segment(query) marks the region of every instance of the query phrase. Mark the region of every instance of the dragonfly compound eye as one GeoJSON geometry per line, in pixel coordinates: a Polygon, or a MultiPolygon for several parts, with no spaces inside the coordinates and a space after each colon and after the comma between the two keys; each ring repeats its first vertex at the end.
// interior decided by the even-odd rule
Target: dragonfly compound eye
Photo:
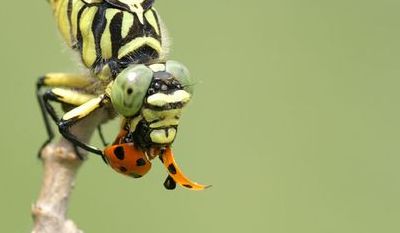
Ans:
{"type": "Polygon", "coordinates": [[[144,65],[135,65],[127,68],[118,75],[115,80],[111,90],[111,100],[114,107],[117,112],[126,117],[134,116],[140,109],[143,103],[143,101],[152,80],[153,74],[151,69],[144,65]]]}
{"type": "Polygon", "coordinates": [[[183,89],[192,95],[194,90],[193,89],[194,82],[191,77],[188,69],[182,64],[176,61],[171,60],[166,62],[166,71],[174,76],[180,83],[183,87],[183,89]]]}

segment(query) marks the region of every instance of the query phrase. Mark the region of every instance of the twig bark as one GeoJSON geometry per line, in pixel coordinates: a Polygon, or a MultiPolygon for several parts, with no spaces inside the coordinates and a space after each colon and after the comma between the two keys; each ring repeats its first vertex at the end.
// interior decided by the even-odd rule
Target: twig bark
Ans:
{"type": "MultiPolygon", "coordinates": [[[[41,158],[43,165],[44,172],[41,190],[38,198],[32,209],[32,213],[34,221],[34,227],[32,233],[83,233],[72,220],[68,219],[67,214],[69,199],[74,186],[75,178],[79,168],[84,163],[77,156],[72,145],[66,139],[61,138],[59,142],[50,144],[43,149],[41,153],[41,158]]],[[[100,110],[95,113],[72,128],[72,132],[80,139],[84,141],[89,141],[93,132],[99,124],[105,120],[107,115],[104,110],[100,110]]],[[[84,154],[80,153],[81,155],[85,156],[84,154]]]]}

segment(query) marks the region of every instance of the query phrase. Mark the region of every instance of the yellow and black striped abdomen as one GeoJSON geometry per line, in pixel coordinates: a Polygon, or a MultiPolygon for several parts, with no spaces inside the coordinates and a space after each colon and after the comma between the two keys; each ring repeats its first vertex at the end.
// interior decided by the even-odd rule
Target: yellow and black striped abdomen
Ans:
{"type": "Polygon", "coordinates": [[[153,60],[157,60],[163,52],[162,41],[162,35],[158,15],[152,6],[147,6],[135,5],[135,9],[124,9],[108,2],[117,2],[119,1],[99,0],[51,0],[55,15],[58,22],[58,26],[68,45],[79,52],[81,56],[83,64],[90,69],[96,74],[105,70],[110,70],[113,77],[130,64],[135,63],[147,63],[153,60]]]}

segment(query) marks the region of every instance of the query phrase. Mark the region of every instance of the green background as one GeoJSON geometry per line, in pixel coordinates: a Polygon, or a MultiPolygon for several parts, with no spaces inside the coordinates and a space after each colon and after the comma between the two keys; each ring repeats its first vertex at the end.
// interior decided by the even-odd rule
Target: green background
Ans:
{"type": "MultiPolygon", "coordinates": [[[[267,1],[255,0],[156,1],[156,7],[167,25],[173,42],[170,58],[181,61],[187,65],[198,82],[194,99],[184,115],[174,148],[177,161],[188,176],[199,182],[214,185],[211,189],[201,192],[192,192],[179,188],[173,192],[164,190],[162,184],[166,175],[160,163],[154,162],[152,171],[144,178],[135,180],[116,174],[94,155],[81,168],[71,202],[69,216],[86,232],[194,232],[353,233],[400,232],[400,109],[400,15],[400,0],[271,0],[267,1]]],[[[36,152],[46,135],[34,94],[34,84],[38,76],[50,71],[76,71],[77,59],[71,59],[57,32],[50,8],[45,0],[29,1],[3,1],[0,12],[0,52],[2,83],[0,102],[2,109],[1,121],[0,206],[0,232],[29,232],[32,227],[30,209],[38,194],[42,175],[41,163],[36,159],[36,152]]],[[[110,124],[105,132],[109,141],[115,136],[116,124],[110,124]]],[[[99,144],[98,138],[94,137],[93,143],[99,144]]]]}

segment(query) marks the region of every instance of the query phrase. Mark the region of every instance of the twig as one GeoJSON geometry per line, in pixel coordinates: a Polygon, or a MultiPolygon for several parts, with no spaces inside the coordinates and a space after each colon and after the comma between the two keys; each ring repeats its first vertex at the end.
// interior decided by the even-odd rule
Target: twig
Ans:
{"type": "MultiPolygon", "coordinates": [[[[42,186],[37,202],[33,205],[32,212],[34,223],[34,228],[32,233],[83,233],[78,228],[73,221],[67,218],[68,203],[70,195],[74,186],[75,178],[78,170],[83,163],[77,156],[72,145],[66,139],[62,138],[59,142],[50,144],[43,149],[41,153],[41,157],[44,170],[42,186]]],[[[100,110],[95,113],[89,118],[85,119],[71,129],[74,135],[83,141],[89,141],[92,134],[96,127],[107,118],[105,112],[100,110]]]]}

